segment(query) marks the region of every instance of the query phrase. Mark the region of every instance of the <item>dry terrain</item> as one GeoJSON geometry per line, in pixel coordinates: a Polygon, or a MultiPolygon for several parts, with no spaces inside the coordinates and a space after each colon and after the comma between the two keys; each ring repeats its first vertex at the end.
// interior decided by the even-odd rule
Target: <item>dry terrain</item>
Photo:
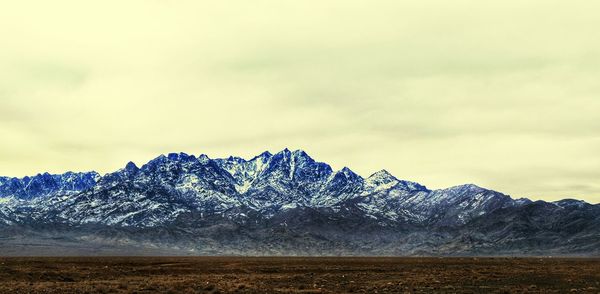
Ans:
{"type": "Polygon", "coordinates": [[[345,258],[327,257],[316,258],[290,257],[75,257],[0,257],[0,293],[230,293],[386,293],[408,292],[483,293],[495,292],[500,293],[515,292],[540,293],[565,292],[600,293],[600,259],[572,258],[365,258],[349,257],[345,258]]]}

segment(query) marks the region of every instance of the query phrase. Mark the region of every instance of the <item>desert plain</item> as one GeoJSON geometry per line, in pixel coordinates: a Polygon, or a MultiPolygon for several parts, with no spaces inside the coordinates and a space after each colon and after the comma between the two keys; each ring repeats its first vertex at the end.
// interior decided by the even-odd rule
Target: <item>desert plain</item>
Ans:
{"type": "Polygon", "coordinates": [[[600,258],[570,258],[456,257],[452,258],[420,257],[403,258],[399,257],[1,257],[0,262],[0,293],[7,293],[515,293],[600,293],[600,258]]]}

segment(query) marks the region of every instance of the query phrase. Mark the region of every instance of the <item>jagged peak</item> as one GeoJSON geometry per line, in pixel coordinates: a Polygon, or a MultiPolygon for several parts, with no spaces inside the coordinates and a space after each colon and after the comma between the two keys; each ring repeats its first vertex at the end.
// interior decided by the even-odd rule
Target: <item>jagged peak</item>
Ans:
{"type": "Polygon", "coordinates": [[[315,160],[304,151],[300,149],[296,150],[295,149],[292,153],[292,157],[294,157],[296,161],[301,160],[309,162],[315,162],[315,160]]]}
{"type": "Polygon", "coordinates": [[[368,179],[375,180],[373,179],[383,180],[387,182],[392,181],[399,181],[399,180],[385,169],[383,169],[374,173],[367,178],[368,179]]]}
{"type": "Polygon", "coordinates": [[[270,159],[270,161],[278,161],[282,159],[287,161],[291,159],[292,155],[291,151],[289,149],[285,148],[285,149],[274,154],[270,159]]]}
{"type": "Polygon", "coordinates": [[[366,183],[368,187],[371,187],[371,189],[383,189],[390,188],[398,184],[400,181],[385,169],[383,169],[374,173],[366,179],[366,183]]]}
{"type": "Polygon", "coordinates": [[[272,153],[268,151],[265,151],[260,154],[256,156],[247,161],[253,161],[259,159],[267,160],[273,156],[273,154],[272,153]]]}
{"type": "Polygon", "coordinates": [[[240,163],[245,162],[246,162],[246,160],[240,157],[234,156],[230,156],[225,160],[232,162],[240,163]]]}
{"type": "Polygon", "coordinates": [[[282,150],[276,153],[275,155],[281,154],[286,156],[303,157],[310,157],[304,150],[300,149],[293,150],[293,151],[286,147],[282,150]]]}
{"type": "Polygon", "coordinates": [[[343,167],[342,169],[335,172],[335,175],[342,175],[347,178],[350,179],[362,179],[362,177],[347,167],[343,167]]]}
{"type": "Polygon", "coordinates": [[[211,160],[210,159],[206,154],[200,154],[197,159],[202,163],[205,163],[211,160]]]}
{"type": "Polygon", "coordinates": [[[160,154],[160,155],[153,159],[149,161],[149,163],[153,163],[164,162],[167,158],[168,157],[163,154],[160,154]]]}
{"type": "Polygon", "coordinates": [[[142,166],[142,170],[151,169],[159,165],[161,165],[165,163],[169,160],[166,155],[162,154],[159,155],[142,166]]]}
{"type": "Polygon", "coordinates": [[[287,159],[293,159],[295,160],[300,159],[304,159],[308,161],[314,161],[314,159],[308,155],[305,151],[301,149],[297,149],[292,151],[288,148],[287,147],[282,150],[274,154],[273,154],[268,151],[266,151],[257,156],[256,156],[249,161],[256,159],[257,158],[263,158],[272,159],[270,158],[278,159],[282,158],[287,159]]]}
{"type": "Polygon", "coordinates": [[[174,161],[183,161],[196,160],[196,157],[193,155],[188,155],[187,153],[181,152],[179,153],[169,153],[167,157],[169,160],[174,161]]]}
{"type": "Polygon", "coordinates": [[[52,176],[49,172],[45,172],[43,173],[38,173],[36,176],[36,177],[47,178],[53,177],[52,176]]]}
{"type": "Polygon", "coordinates": [[[369,189],[378,190],[382,190],[394,188],[394,187],[399,188],[406,190],[417,191],[430,191],[427,187],[416,182],[401,180],[397,178],[385,169],[383,169],[374,173],[365,180],[366,184],[369,189]]]}
{"type": "Polygon", "coordinates": [[[354,172],[349,168],[345,166],[339,171],[342,173],[350,175],[358,175],[354,172]]]}
{"type": "Polygon", "coordinates": [[[292,151],[292,154],[295,156],[304,156],[309,157],[309,156],[304,150],[300,149],[295,149],[297,150],[292,151]]]}
{"type": "Polygon", "coordinates": [[[130,161],[126,164],[125,169],[126,170],[131,171],[135,171],[139,170],[139,169],[135,163],[131,161],[130,161]]]}
{"type": "Polygon", "coordinates": [[[167,156],[168,159],[171,160],[175,160],[179,159],[180,154],[178,153],[169,153],[167,156]]]}
{"type": "Polygon", "coordinates": [[[165,163],[169,161],[194,161],[198,159],[193,155],[188,155],[187,153],[181,152],[179,153],[168,153],[167,155],[163,154],[161,154],[157,157],[151,160],[146,164],[142,166],[142,170],[145,167],[152,166],[165,163]]]}
{"type": "Polygon", "coordinates": [[[290,157],[292,153],[287,147],[282,150],[274,154],[273,157],[290,157]]]}

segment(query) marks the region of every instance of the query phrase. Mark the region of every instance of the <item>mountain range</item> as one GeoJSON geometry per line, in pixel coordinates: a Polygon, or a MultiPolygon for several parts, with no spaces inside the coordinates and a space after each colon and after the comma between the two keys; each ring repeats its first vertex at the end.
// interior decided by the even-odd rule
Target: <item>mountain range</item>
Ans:
{"type": "Polygon", "coordinates": [[[265,152],[251,159],[236,157],[212,159],[205,155],[196,156],[180,153],[163,154],[140,167],[131,162],[120,170],[103,175],[93,172],[52,175],[46,173],[24,178],[0,177],[0,252],[6,255],[101,255],[105,254],[200,255],[434,255],[444,256],[469,255],[600,255],[600,205],[572,199],[551,202],[514,199],[502,193],[470,184],[435,190],[417,183],[398,179],[384,169],[364,178],[347,168],[335,171],[328,164],[316,161],[303,151],[286,149],[275,154],[265,152]]]}

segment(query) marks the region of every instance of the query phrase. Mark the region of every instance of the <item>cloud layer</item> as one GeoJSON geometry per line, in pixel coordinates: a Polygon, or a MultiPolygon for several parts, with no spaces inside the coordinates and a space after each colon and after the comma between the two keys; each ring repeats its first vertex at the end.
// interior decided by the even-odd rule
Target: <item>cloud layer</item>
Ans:
{"type": "Polygon", "coordinates": [[[279,0],[239,1],[103,1],[94,3],[64,0],[48,2],[24,0],[0,8],[0,102],[0,174],[19,176],[44,171],[88,170],[113,171],[129,160],[143,163],[159,153],[179,151],[216,157],[234,154],[248,157],[269,149],[300,148],[338,168],[346,165],[365,176],[384,167],[401,177],[436,188],[471,182],[519,196],[548,199],[571,197],[600,203],[600,83],[600,40],[597,36],[599,4],[588,1],[460,1],[367,1],[329,0],[316,2],[279,0]]]}

